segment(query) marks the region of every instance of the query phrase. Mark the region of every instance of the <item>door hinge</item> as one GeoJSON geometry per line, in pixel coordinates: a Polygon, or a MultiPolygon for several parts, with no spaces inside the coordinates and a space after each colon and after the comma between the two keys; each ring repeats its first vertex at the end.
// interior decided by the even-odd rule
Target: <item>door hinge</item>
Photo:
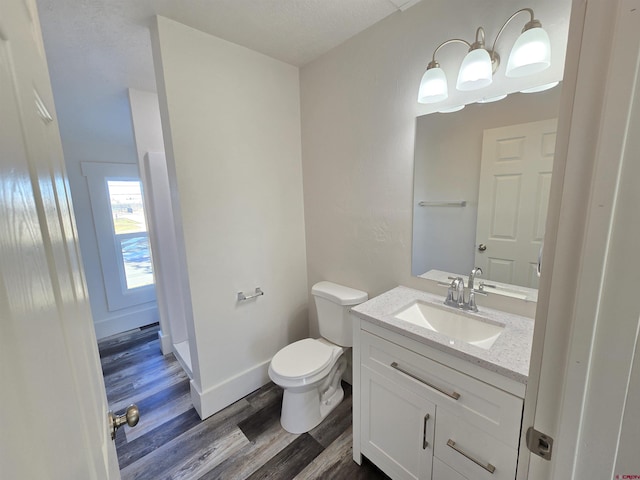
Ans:
{"type": "Polygon", "coordinates": [[[551,460],[553,445],[553,438],[543,433],[536,430],[532,427],[529,427],[526,434],[526,440],[528,449],[533,453],[547,460],[551,460]]]}

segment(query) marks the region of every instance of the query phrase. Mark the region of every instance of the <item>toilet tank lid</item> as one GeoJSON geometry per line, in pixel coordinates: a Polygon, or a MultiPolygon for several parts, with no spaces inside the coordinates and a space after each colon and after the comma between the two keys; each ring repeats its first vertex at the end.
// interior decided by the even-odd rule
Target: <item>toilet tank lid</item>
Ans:
{"type": "Polygon", "coordinates": [[[315,284],[312,288],[312,294],[315,296],[327,299],[339,305],[357,305],[367,300],[368,296],[367,292],[362,291],[327,281],[322,281],[315,284]]]}

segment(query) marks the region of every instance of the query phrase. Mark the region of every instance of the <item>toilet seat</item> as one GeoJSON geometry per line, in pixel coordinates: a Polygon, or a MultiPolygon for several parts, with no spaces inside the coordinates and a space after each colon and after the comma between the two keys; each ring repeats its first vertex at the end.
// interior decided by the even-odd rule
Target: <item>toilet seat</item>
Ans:
{"type": "Polygon", "coordinates": [[[276,384],[285,387],[308,384],[324,377],[345,349],[320,339],[307,338],[288,345],[275,354],[269,366],[269,375],[276,384]]]}
{"type": "Polygon", "coordinates": [[[280,376],[295,379],[312,375],[323,369],[328,365],[332,358],[332,350],[329,346],[314,339],[308,338],[293,343],[280,350],[273,358],[271,364],[274,371],[280,376]]]}

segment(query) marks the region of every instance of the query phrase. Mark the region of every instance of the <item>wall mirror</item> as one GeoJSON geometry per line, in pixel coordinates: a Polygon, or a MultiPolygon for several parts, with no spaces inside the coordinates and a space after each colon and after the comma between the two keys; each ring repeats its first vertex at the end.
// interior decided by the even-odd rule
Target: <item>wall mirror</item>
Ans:
{"type": "Polygon", "coordinates": [[[529,300],[537,300],[538,277],[537,273],[538,259],[544,235],[557,126],[561,85],[543,92],[513,94],[498,102],[468,105],[463,110],[453,113],[434,113],[418,117],[416,121],[413,220],[412,275],[447,283],[450,275],[468,276],[473,266],[480,266],[484,272],[480,278],[486,291],[529,300]]]}

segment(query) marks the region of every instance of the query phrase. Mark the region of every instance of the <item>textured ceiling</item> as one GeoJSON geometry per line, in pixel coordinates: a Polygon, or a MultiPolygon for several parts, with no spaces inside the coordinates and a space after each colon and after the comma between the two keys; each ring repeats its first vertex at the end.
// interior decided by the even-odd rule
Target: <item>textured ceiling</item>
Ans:
{"type": "Polygon", "coordinates": [[[148,24],[154,15],[160,15],[297,66],[304,65],[394,12],[407,8],[421,0],[112,0],[37,0],[41,25],[63,140],[98,135],[105,142],[131,143],[131,127],[122,121],[129,118],[126,90],[131,88],[149,91],[156,91],[148,24]]]}
{"type": "Polygon", "coordinates": [[[148,26],[152,17],[158,14],[297,66],[304,65],[363,30],[399,9],[414,4],[417,0],[195,0],[187,2],[180,0],[38,0],[41,21],[53,82],[70,81],[81,74],[87,81],[118,82],[123,86],[155,91],[148,26]]]}

